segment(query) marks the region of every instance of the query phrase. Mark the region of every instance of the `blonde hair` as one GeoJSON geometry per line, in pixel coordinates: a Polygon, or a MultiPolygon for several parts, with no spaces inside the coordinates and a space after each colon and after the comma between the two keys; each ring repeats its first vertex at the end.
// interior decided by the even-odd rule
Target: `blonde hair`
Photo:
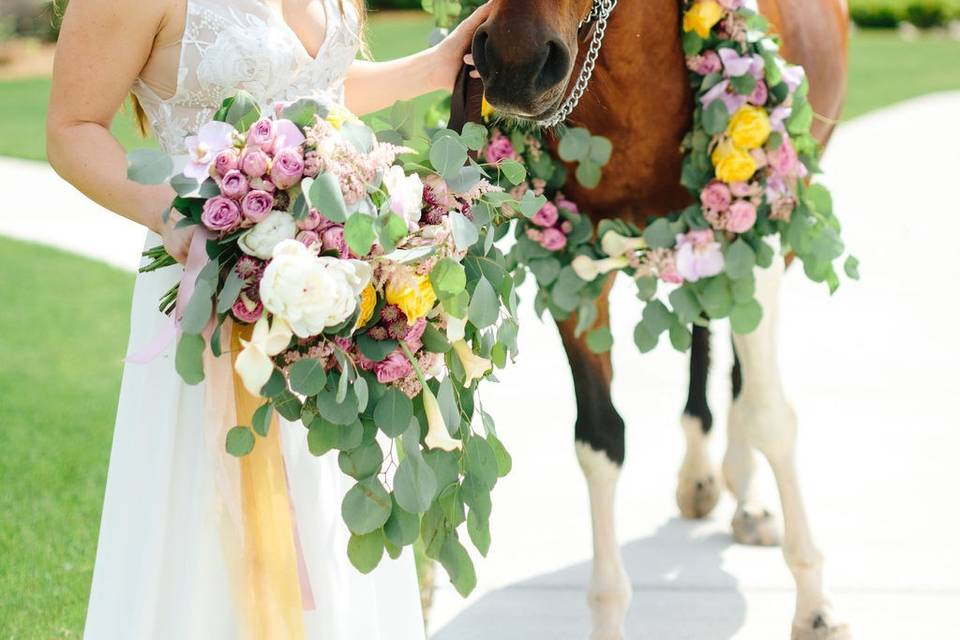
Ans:
{"type": "MultiPolygon", "coordinates": [[[[131,93],[129,97],[135,123],[141,135],[145,137],[149,135],[149,122],[148,117],[139,100],[135,94],[131,93]]],[[[354,6],[358,15],[358,32],[356,35],[361,43],[361,51],[363,55],[367,55],[367,49],[364,35],[366,19],[366,13],[364,0],[349,0],[354,6]]],[[[61,14],[66,0],[57,0],[58,10],[61,14]]],[[[341,14],[344,14],[344,0],[337,0],[341,14]]]]}

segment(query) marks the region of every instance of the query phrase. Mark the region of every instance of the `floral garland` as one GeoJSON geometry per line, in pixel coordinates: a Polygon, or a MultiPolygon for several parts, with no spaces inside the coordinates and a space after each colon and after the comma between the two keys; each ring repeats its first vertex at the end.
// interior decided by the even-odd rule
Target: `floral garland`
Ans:
{"type": "MultiPolygon", "coordinates": [[[[517,225],[517,242],[509,254],[515,268],[530,270],[539,284],[536,307],[562,320],[577,311],[580,333],[590,330],[597,317],[595,301],[608,274],[621,271],[633,279],[646,306],[633,338],[643,353],[654,349],[665,332],[676,349],[687,350],[691,343],[690,324],[729,317],[734,332],[747,334],[758,327],[764,311],[755,298],[754,267],[770,267],[775,251],[766,238],[776,236],[782,251],[797,256],[810,280],[826,283],[832,294],[840,284],[834,263],[845,252],[828,190],[810,179],[819,172],[817,143],[809,132],[815,115],[807,99],[808,84],[802,67],[786,64],[766,21],[751,0],[685,0],[683,23],[683,45],[691,84],[696,99],[692,131],[684,138],[682,183],[697,200],[692,206],[658,219],[644,229],[619,220],[602,220],[596,229],[559,190],[567,178],[562,165],[545,151],[540,135],[504,131],[495,127],[484,151],[489,162],[522,162],[533,178],[512,190],[515,195],[526,189],[550,197],[540,210],[517,225]],[[657,297],[662,284],[668,291],[665,302],[657,297]]],[[[603,166],[610,157],[600,141],[582,129],[565,132],[558,148],[560,159],[603,166]]],[[[587,343],[597,352],[608,350],[612,343],[609,327],[597,327],[587,334],[587,343]]],[[[858,278],[858,260],[848,255],[843,268],[850,279],[858,278]]],[[[584,184],[600,182],[595,171],[582,172],[578,166],[577,177],[584,184]]]]}

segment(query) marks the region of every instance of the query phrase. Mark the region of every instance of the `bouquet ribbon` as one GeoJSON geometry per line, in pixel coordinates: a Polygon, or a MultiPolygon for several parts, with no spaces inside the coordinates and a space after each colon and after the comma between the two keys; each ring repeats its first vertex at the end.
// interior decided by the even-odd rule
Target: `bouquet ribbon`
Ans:
{"type": "MultiPolygon", "coordinates": [[[[211,455],[216,456],[217,480],[220,486],[226,518],[221,522],[224,551],[233,576],[238,609],[246,613],[248,636],[254,640],[271,640],[277,638],[301,640],[305,637],[303,611],[314,609],[313,595],[297,528],[294,508],[289,492],[289,481],[283,457],[280,428],[275,413],[265,437],[258,438],[252,452],[238,460],[229,455],[222,444],[227,433],[236,424],[252,424],[252,416],[264,400],[248,392],[235,369],[236,359],[242,348],[241,340],[251,340],[252,325],[236,325],[228,321],[224,333],[230,335],[230,359],[229,372],[221,358],[207,358],[204,367],[206,375],[205,425],[208,430],[211,455]]],[[[213,235],[199,228],[192,238],[173,316],[161,328],[149,344],[126,358],[129,364],[146,364],[163,355],[180,334],[180,319],[195,290],[197,277],[207,262],[206,243],[213,235]]],[[[212,323],[204,333],[209,342],[212,333],[212,323]]]]}

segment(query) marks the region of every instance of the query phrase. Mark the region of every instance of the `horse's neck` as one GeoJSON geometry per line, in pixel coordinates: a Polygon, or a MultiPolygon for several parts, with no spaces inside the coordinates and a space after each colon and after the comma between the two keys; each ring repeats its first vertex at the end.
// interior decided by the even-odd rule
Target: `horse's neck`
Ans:
{"type": "Polygon", "coordinates": [[[620,214],[628,208],[633,209],[639,203],[643,208],[659,212],[680,205],[687,196],[679,186],[681,162],[680,144],[690,127],[692,99],[681,43],[680,26],[680,4],[678,0],[646,0],[619,3],[611,19],[597,68],[588,90],[572,121],[614,141],[614,154],[600,189],[587,191],[571,188],[603,214],[620,214]]]}

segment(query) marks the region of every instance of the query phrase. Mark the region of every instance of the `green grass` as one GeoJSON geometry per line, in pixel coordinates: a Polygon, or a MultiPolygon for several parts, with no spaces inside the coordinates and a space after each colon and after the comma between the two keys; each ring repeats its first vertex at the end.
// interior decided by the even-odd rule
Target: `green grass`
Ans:
{"type": "MultiPolygon", "coordinates": [[[[951,62],[960,59],[960,43],[937,37],[924,37],[915,41],[905,41],[888,32],[859,32],[852,37],[850,53],[850,81],[845,118],[851,118],[896,102],[935,91],[960,89],[960,66],[951,62]]],[[[0,154],[29,159],[45,160],[44,125],[49,84],[47,77],[0,83],[0,154]]],[[[432,19],[422,14],[387,13],[372,16],[369,32],[369,42],[375,59],[389,59],[408,54],[422,48],[432,27],[432,19]]],[[[129,148],[151,144],[139,138],[131,121],[129,110],[125,109],[117,116],[113,129],[123,144],[129,148]]],[[[430,98],[418,101],[421,108],[432,102],[430,98]]],[[[886,2],[905,2],[905,0],[880,0],[886,2]]],[[[949,1],[960,7],[960,0],[949,1]]]]}
{"type": "Polygon", "coordinates": [[[0,433],[3,441],[0,455],[0,603],[0,639],[79,638],[86,609],[124,350],[126,345],[133,275],[51,249],[0,238],[0,340],[0,433]]]}
{"type": "Polygon", "coordinates": [[[960,42],[930,37],[907,42],[899,39],[891,34],[879,32],[860,32],[853,37],[849,57],[849,87],[844,117],[848,119],[891,104],[932,92],[960,89],[960,65],[955,62],[960,59],[960,42]]]}

